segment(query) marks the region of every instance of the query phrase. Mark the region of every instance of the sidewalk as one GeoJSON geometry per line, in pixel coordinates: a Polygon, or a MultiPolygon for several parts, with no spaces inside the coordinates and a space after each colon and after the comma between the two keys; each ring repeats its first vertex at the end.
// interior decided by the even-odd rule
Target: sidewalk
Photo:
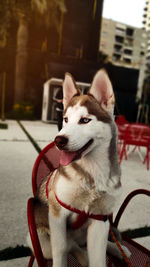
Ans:
{"type": "MultiPolygon", "coordinates": [[[[8,130],[4,130],[0,129],[0,212],[0,250],[9,247],[14,247],[17,245],[26,245],[25,242],[26,235],[28,231],[26,211],[27,199],[32,196],[31,177],[33,165],[38,154],[37,152],[24,133],[16,121],[7,121],[8,125],[8,130]]],[[[122,169],[122,177],[123,191],[121,199],[117,202],[119,207],[126,195],[133,190],[141,188],[150,189],[150,173],[142,163],[136,150],[134,154],[130,154],[127,161],[123,160],[121,165],[122,169]]],[[[139,227],[150,226],[150,201],[148,197],[138,196],[130,205],[119,225],[121,230],[133,229],[139,227]]],[[[47,124],[40,121],[22,121],[21,123],[38,144],[41,149],[53,140],[57,133],[57,125],[47,124]]],[[[4,262],[0,261],[0,267],[27,266],[28,257],[4,262]]],[[[150,249],[150,237],[140,238],[139,242],[144,243],[145,246],[150,249]]]]}

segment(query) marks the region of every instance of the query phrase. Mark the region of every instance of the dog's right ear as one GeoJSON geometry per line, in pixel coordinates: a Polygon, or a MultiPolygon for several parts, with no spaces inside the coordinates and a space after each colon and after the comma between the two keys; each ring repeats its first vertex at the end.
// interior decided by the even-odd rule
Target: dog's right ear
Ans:
{"type": "Polygon", "coordinates": [[[65,76],[65,78],[63,84],[63,101],[64,109],[66,108],[71,99],[74,95],[80,95],[80,93],[81,93],[74,80],[71,74],[70,73],[66,73],[65,76]]]}
{"type": "Polygon", "coordinates": [[[89,94],[93,95],[102,107],[107,111],[113,114],[115,99],[115,98],[111,82],[108,76],[108,75],[104,69],[100,69],[96,74],[94,77],[91,87],[89,90],[88,94],[89,94]]]}

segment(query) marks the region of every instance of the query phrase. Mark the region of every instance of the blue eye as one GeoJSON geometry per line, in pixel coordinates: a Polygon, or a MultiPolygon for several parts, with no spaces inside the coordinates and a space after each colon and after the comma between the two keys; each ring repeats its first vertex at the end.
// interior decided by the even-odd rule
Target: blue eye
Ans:
{"type": "Polygon", "coordinates": [[[84,117],[79,120],[79,124],[86,124],[92,120],[90,119],[85,117],[84,119],[84,117]]]}

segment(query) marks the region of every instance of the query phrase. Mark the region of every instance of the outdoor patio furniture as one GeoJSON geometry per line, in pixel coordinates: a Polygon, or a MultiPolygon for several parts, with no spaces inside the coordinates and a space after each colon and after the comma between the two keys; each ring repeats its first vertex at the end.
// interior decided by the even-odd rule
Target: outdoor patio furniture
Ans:
{"type": "MultiPolygon", "coordinates": [[[[56,148],[54,143],[51,143],[43,149],[37,158],[33,167],[32,180],[33,195],[35,196],[37,189],[43,178],[59,166],[59,150],[56,148]]],[[[134,241],[130,239],[126,236],[122,235],[123,240],[123,244],[128,247],[132,254],[128,265],[124,260],[120,260],[107,254],[107,267],[114,267],[112,266],[121,267],[129,266],[132,267],[146,267],[146,265],[150,260],[150,251],[134,241]]],[[[36,229],[34,214],[34,206],[35,200],[33,196],[28,200],[27,207],[27,213],[29,230],[31,238],[34,251],[34,255],[32,254],[29,261],[28,267],[32,267],[35,259],[36,259],[37,263],[39,267],[49,267],[53,265],[51,260],[48,261],[44,259],[41,248],[36,229]]],[[[143,194],[146,196],[150,196],[150,191],[144,189],[140,189],[134,191],[129,194],[121,206],[119,210],[115,219],[111,218],[111,224],[117,228],[121,217],[128,204],[132,198],[139,194],[143,194]]],[[[69,255],[68,258],[68,267],[82,267],[73,256],[69,255]]]]}
{"type": "Polygon", "coordinates": [[[125,119],[127,118],[123,115],[118,115],[120,116],[117,116],[115,120],[118,130],[118,152],[119,156],[122,150],[124,139],[124,135],[127,128],[129,124],[129,122],[125,119]]]}
{"type": "MultiPolygon", "coordinates": [[[[147,168],[149,171],[149,163],[150,157],[149,159],[150,145],[150,126],[140,123],[127,123],[129,124],[125,124],[124,129],[121,133],[122,147],[120,153],[120,164],[124,156],[127,160],[127,148],[129,145],[133,145],[134,147],[133,151],[135,151],[136,148],[138,148],[140,152],[140,147],[145,147],[146,149],[146,153],[143,163],[147,163],[147,168]]],[[[118,129],[120,129],[120,127],[118,124],[118,129]]]]}

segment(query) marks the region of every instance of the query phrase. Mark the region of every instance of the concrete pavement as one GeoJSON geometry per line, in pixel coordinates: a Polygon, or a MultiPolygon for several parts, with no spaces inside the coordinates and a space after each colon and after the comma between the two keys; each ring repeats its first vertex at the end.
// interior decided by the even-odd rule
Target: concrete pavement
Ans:
{"type": "MultiPolygon", "coordinates": [[[[0,129],[0,250],[9,247],[14,247],[17,245],[25,245],[25,239],[28,229],[27,222],[26,209],[27,199],[32,196],[31,179],[31,175],[34,162],[38,154],[33,146],[16,121],[7,121],[8,125],[8,130],[0,129]]],[[[122,173],[123,193],[120,201],[118,199],[118,207],[128,193],[135,189],[140,188],[150,189],[150,170],[146,171],[146,166],[142,164],[142,163],[136,150],[135,152],[130,154],[127,161],[124,160],[122,164],[122,173]]],[[[120,223],[120,229],[122,230],[138,228],[139,227],[150,226],[150,200],[148,197],[138,196],[129,206],[120,223]]],[[[36,141],[41,148],[42,148],[52,141],[57,133],[57,125],[47,124],[40,121],[22,121],[22,123],[25,128],[36,141]]],[[[4,262],[5,261],[0,261],[0,267],[27,266],[28,257],[4,262]]],[[[150,237],[137,239],[150,249],[150,237]]],[[[144,157],[145,150],[140,151],[144,157]]]]}

